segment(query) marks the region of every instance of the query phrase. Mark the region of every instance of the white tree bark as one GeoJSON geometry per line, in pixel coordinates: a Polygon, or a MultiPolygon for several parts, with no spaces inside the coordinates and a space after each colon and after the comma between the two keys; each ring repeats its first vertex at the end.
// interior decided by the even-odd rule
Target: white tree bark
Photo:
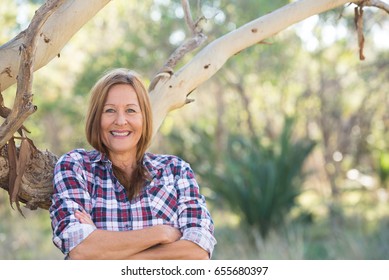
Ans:
{"type": "Polygon", "coordinates": [[[255,20],[227,34],[212,42],[198,53],[190,62],[169,78],[163,80],[150,92],[154,118],[154,133],[156,133],[162,123],[168,112],[183,106],[188,102],[187,95],[215,74],[226,62],[230,58],[239,52],[260,42],[276,34],[290,26],[309,17],[338,7],[351,1],[343,0],[303,0],[294,2],[255,20]]]}
{"type": "MultiPolygon", "coordinates": [[[[68,0],[49,18],[43,28],[38,42],[35,60],[35,71],[44,66],[60,53],[62,49],[71,38],[75,34],[92,18],[111,1],[109,0],[68,0]]],[[[0,47],[0,93],[16,82],[16,78],[18,74],[20,61],[19,47],[24,44],[25,36],[23,31],[19,35],[7,43],[0,47]]]]}

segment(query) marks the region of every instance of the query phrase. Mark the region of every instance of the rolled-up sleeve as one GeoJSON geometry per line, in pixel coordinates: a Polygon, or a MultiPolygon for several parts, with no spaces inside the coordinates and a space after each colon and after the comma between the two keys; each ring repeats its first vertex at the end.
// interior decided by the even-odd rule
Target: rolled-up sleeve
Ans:
{"type": "Polygon", "coordinates": [[[52,203],[49,209],[53,234],[53,243],[66,255],[96,229],[94,225],[82,224],[75,218],[74,214],[76,210],[86,210],[89,214],[91,211],[91,199],[87,187],[87,183],[85,179],[86,174],[80,163],[81,155],[79,159],[74,155],[65,155],[60,158],[55,167],[53,183],[54,187],[54,192],[52,196],[52,203]]]}
{"type": "Polygon", "coordinates": [[[211,258],[215,246],[217,242],[214,236],[214,224],[206,205],[205,197],[200,194],[198,185],[193,172],[188,163],[185,162],[181,170],[181,175],[177,181],[179,201],[178,202],[178,223],[183,235],[181,239],[192,241],[201,247],[209,253],[211,258]]]}

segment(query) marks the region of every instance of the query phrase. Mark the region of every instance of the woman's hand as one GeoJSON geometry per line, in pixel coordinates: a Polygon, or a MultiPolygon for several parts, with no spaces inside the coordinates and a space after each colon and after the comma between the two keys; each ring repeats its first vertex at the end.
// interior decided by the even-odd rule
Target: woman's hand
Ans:
{"type": "Polygon", "coordinates": [[[156,228],[161,231],[161,236],[163,236],[164,237],[161,243],[159,244],[166,244],[174,242],[178,240],[182,237],[182,234],[180,230],[172,226],[166,225],[157,225],[156,228]]]}
{"type": "Polygon", "coordinates": [[[82,224],[89,224],[95,226],[95,225],[92,220],[90,215],[84,210],[81,211],[77,210],[76,209],[75,216],[82,224]]]}

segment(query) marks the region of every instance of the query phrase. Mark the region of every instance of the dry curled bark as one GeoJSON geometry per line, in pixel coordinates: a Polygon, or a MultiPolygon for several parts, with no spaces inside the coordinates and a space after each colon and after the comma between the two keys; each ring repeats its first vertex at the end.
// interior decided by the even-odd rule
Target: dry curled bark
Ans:
{"type": "Polygon", "coordinates": [[[355,15],[354,21],[357,32],[358,41],[359,49],[359,56],[360,60],[365,60],[364,51],[364,40],[365,42],[363,31],[363,7],[361,6],[359,7],[355,7],[354,11],[355,15]]]}

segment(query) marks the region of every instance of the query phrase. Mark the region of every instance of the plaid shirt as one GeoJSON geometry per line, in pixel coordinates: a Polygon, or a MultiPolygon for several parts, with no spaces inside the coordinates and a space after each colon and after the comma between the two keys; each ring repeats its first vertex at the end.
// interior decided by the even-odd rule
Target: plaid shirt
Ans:
{"type": "Polygon", "coordinates": [[[145,186],[138,196],[129,201],[124,188],[113,175],[112,164],[107,156],[95,150],[91,151],[76,149],[62,156],[56,164],[54,172],[54,192],[50,209],[50,215],[52,222],[54,244],[66,255],[97,228],[106,230],[119,231],[136,230],[155,225],[166,224],[179,228],[182,233],[182,239],[189,240],[197,244],[212,255],[213,249],[216,241],[213,235],[214,227],[210,214],[207,209],[204,197],[199,192],[199,188],[189,164],[177,157],[165,155],[145,154],[143,161],[152,178],[145,186]],[[88,224],[82,224],[75,218],[74,214],[77,209],[80,210],[85,209],[91,216],[96,227],[88,224]]]}

